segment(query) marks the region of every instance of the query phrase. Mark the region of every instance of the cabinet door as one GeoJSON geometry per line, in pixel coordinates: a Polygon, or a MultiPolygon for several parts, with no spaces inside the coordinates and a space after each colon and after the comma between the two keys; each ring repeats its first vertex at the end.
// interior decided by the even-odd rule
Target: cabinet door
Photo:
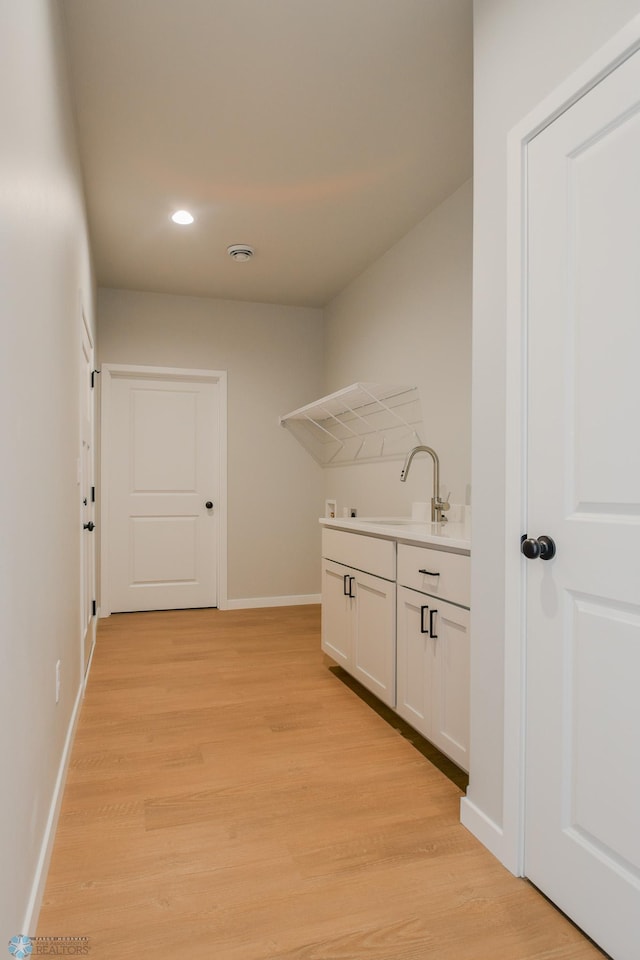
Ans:
{"type": "Polygon", "coordinates": [[[355,571],[329,560],[322,559],[322,622],[321,647],[324,652],[344,668],[350,670],[351,656],[351,619],[354,600],[348,596],[349,587],[354,581],[345,578],[353,577],[355,571]]]}
{"type": "Polygon", "coordinates": [[[399,586],[397,610],[397,713],[463,769],[469,770],[469,611],[439,599],[399,586]]]}
{"type": "Polygon", "coordinates": [[[431,600],[430,615],[432,627],[432,636],[436,657],[432,690],[432,734],[430,738],[437,747],[463,769],[469,770],[469,610],[432,598],[424,598],[431,600]]]}
{"type": "Polygon", "coordinates": [[[433,675],[436,663],[435,642],[428,633],[428,605],[432,602],[432,598],[403,587],[398,587],[397,608],[397,713],[426,738],[432,739],[432,727],[431,720],[433,675]],[[424,625],[426,632],[421,632],[424,625]]]}
{"type": "Polygon", "coordinates": [[[396,699],[395,666],[396,649],[395,634],[395,612],[396,584],[365,573],[353,570],[354,580],[352,591],[355,595],[352,628],[352,673],[358,680],[388,706],[395,707],[396,699]]]}

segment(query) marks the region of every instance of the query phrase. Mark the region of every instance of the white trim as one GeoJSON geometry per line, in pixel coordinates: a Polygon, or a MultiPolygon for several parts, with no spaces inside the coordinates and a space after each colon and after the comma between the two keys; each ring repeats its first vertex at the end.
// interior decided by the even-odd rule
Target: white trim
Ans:
{"type": "MultiPolygon", "coordinates": [[[[97,390],[82,382],[84,371],[81,363],[80,378],[80,420],[79,453],[82,457],[82,423],[85,398],[84,390],[89,389],[91,407],[90,428],[91,457],[90,462],[90,484],[95,490],[96,482],[96,400],[97,390]]],[[[81,675],[88,675],[91,660],[95,646],[98,616],[92,615],[87,631],[83,633],[84,610],[82,604],[84,597],[81,589],[80,630],[80,638],[79,651],[81,675]],[[85,662],[86,642],[90,645],[89,659],[85,662]]],[[[88,322],[82,292],[78,293],[81,328],[80,333],[80,348],[83,352],[83,330],[86,335],[90,350],[90,367],[95,368],[95,349],[93,333],[88,322]]],[[[92,600],[95,604],[97,597],[97,539],[93,537],[88,541],[93,551],[92,582],[89,586],[92,600]]],[[[92,520],[96,520],[97,505],[94,501],[92,520]]],[[[85,576],[85,568],[80,571],[81,581],[85,576]]],[[[80,535],[86,537],[82,530],[81,521],[79,525],[80,535]]],[[[84,515],[79,501],[80,517],[84,515]]],[[[82,559],[83,551],[81,547],[80,555],[82,559]]]]}
{"type": "Polygon", "coordinates": [[[225,606],[219,609],[231,610],[270,607],[293,606],[302,605],[319,604],[321,601],[321,594],[315,594],[311,595],[298,595],[274,597],[252,598],[227,600],[225,606]]]}
{"type": "Polygon", "coordinates": [[[32,933],[36,930],[47,878],[65,786],[67,772],[84,690],[83,678],[81,678],[72,713],[59,766],[46,824],[26,910],[21,929],[32,933]]]}
{"type": "Polygon", "coordinates": [[[227,601],[227,372],[218,370],[164,367],[102,363],[100,367],[101,375],[101,444],[100,526],[101,587],[100,594],[101,609],[100,617],[108,617],[111,613],[111,596],[108,563],[108,486],[106,482],[106,469],[109,462],[110,434],[109,412],[111,401],[112,380],[117,377],[211,382],[218,384],[218,488],[219,494],[217,506],[218,524],[218,554],[216,566],[217,586],[217,601],[219,609],[225,609],[227,601]]]}
{"type": "MultiPolygon", "coordinates": [[[[82,696],[84,697],[90,674],[97,645],[97,640],[95,640],[91,648],[89,658],[86,669],[82,678],[82,696]]],[[[97,634],[97,621],[99,618],[99,611],[94,618],[94,622],[96,622],[96,636],[97,634]]]]}
{"type": "Polygon", "coordinates": [[[227,372],[220,371],[216,373],[218,380],[218,441],[219,445],[218,454],[218,491],[219,495],[218,514],[218,554],[216,566],[217,576],[217,599],[218,607],[224,607],[227,601],[228,593],[228,557],[227,548],[228,526],[227,464],[228,411],[227,402],[227,372]]]}
{"type": "Polygon", "coordinates": [[[491,819],[467,797],[462,797],[460,803],[460,821],[493,855],[511,870],[511,866],[506,861],[509,852],[505,848],[505,841],[503,829],[491,819]]]}
{"type": "MultiPolygon", "coordinates": [[[[526,385],[527,283],[526,268],[527,208],[527,148],[532,139],[640,48],[640,14],[630,22],[511,131],[508,137],[508,160],[507,289],[505,465],[505,680],[502,844],[495,847],[496,855],[513,872],[520,875],[524,872],[524,843],[525,663],[526,643],[525,626],[526,604],[523,564],[518,549],[521,534],[526,528],[526,385]]],[[[465,822],[482,843],[491,831],[480,825],[481,811],[470,812],[472,805],[466,802],[465,822]]],[[[491,842],[485,842],[489,849],[495,849],[491,842]]]]}

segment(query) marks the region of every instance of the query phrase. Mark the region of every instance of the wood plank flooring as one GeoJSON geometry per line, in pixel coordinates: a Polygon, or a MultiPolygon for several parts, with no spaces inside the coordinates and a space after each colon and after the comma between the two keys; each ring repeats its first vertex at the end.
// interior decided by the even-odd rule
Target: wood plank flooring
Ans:
{"type": "Polygon", "coordinates": [[[100,623],[97,648],[74,747],[38,932],[39,936],[89,936],[91,960],[127,960],[145,955],[161,958],[211,957],[217,960],[540,960],[592,960],[604,956],[526,881],[512,877],[458,822],[461,791],[330,671],[319,650],[319,609],[313,606],[226,612],[203,610],[116,615],[100,623]]]}

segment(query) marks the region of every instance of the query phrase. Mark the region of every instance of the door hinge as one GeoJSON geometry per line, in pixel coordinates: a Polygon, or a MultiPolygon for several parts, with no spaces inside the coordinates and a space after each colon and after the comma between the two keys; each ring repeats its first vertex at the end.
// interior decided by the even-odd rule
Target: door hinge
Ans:
{"type": "Polygon", "coordinates": [[[100,374],[101,370],[95,369],[91,371],[91,387],[94,388],[95,386],[95,376],[100,374]]]}
{"type": "Polygon", "coordinates": [[[95,486],[91,486],[91,503],[95,503],[96,496],[95,498],[96,489],[95,486]]]}
{"type": "Polygon", "coordinates": [[[97,609],[97,604],[96,600],[92,600],[92,616],[96,617],[97,609]]]}

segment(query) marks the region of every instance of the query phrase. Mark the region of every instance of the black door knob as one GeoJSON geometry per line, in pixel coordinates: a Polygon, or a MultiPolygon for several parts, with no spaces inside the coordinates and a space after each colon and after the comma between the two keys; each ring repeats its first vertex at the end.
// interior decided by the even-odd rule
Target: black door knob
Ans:
{"type": "Polygon", "coordinates": [[[92,520],[87,523],[83,524],[83,529],[87,530],[91,532],[95,529],[95,525],[92,520]]]}
{"type": "Polygon", "coordinates": [[[208,500],[207,502],[206,500],[205,507],[208,509],[212,509],[214,505],[212,501],[210,500],[208,500]]]}
{"type": "Polygon", "coordinates": [[[543,560],[550,560],[556,555],[556,547],[553,539],[544,535],[536,539],[532,538],[523,537],[521,543],[521,552],[529,559],[534,559],[539,558],[543,560]]]}

